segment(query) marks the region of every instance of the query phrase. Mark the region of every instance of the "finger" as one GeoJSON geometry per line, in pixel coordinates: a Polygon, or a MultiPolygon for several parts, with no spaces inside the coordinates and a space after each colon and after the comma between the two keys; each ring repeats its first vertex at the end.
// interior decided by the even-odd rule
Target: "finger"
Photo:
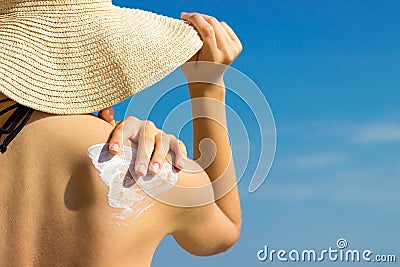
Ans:
{"type": "Polygon", "coordinates": [[[221,49],[225,48],[229,46],[229,42],[233,41],[232,40],[228,33],[227,34],[226,30],[216,18],[208,15],[199,13],[202,17],[203,16],[206,20],[214,29],[215,34],[218,48],[221,49]]]}
{"type": "Polygon", "coordinates": [[[117,123],[117,125],[113,131],[110,138],[109,143],[109,151],[113,154],[123,155],[122,154],[122,148],[125,142],[124,138],[125,139],[128,140],[132,138],[137,135],[140,129],[140,123],[135,121],[139,121],[137,118],[130,116],[124,120],[117,123]]]}
{"type": "Polygon", "coordinates": [[[116,125],[114,118],[114,110],[112,106],[110,107],[109,107],[99,111],[98,116],[104,120],[108,122],[114,126],[116,125]]]}
{"type": "Polygon", "coordinates": [[[226,31],[229,35],[232,40],[239,46],[240,50],[242,50],[242,45],[239,38],[238,37],[230,26],[225,22],[221,22],[221,25],[224,27],[226,31]]]}
{"type": "Polygon", "coordinates": [[[135,170],[138,175],[142,176],[146,175],[151,156],[153,152],[155,144],[155,137],[158,130],[151,121],[145,121],[143,127],[140,129],[139,134],[137,157],[135,163],[135,170]]]}
{"type": "Polygon", "coordinates": [[[130,146],[132,141],[133,142],[138,143],[138,140],[139,132],[143,124],[143,121],[133,116],[128,116],[128,117],[123,120],[125,121],[116,121],[117,125],[122,122],[124,122],[123,129],[123,143],[129,143],[128,140],[130,141],[130,146]]]}
{"type": "Polygon", "coordinates": [[[175,162],[174,164],[179,170],[184,168],[186,162],[187,154],[186,147],[182,141],[174,137],[171,141],[170,144],[170,148],[173,153],[174,151],[175,157],[175,162]]]}
{"type": "Polygon", "coordinates": [[[112,154],[116,154],[121,155],[122,153],[122,149],[121,149],[123,142],[123,133],[125,122],[126,121],[122,121],[116,126],[112,133],[109,143],[109,150],[112,154]]]}
{"type": "Polygon", "coordinates": [[[155,148],[152,156],[149,170],[153,173],[156,174],[158,173],[161,167],[166,160],[166,157],[169,150],[169,139],[167,135],[161,132],[155,138],[155,148]]]}
{"type": "Polygon", "coordinates": [[[202,38],[204,42],[204,46],[205,46],[209,47],[212,51],[216,50],[218,48],[216,39],[214,29],[207,21],[204,17],[197,13],[182,13],[181,15],[182,19],[189,21],[197,30],[202,38]]]}

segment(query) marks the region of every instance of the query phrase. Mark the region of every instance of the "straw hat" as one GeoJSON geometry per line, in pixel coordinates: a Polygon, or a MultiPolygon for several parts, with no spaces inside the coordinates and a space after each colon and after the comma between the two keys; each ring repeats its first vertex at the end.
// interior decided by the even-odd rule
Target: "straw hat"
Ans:
{"type": "Polygon", "coordinates": [[[110,0],[0,0],[0,92],[17,102],[33,109],[56,114],[70,114],[91,113],[115,104],[159,81],[193,56],[202,46],[202,42],[196,30],[191,26],[180,20],[142,10],[125,8],[114,6],[110,0]]]}

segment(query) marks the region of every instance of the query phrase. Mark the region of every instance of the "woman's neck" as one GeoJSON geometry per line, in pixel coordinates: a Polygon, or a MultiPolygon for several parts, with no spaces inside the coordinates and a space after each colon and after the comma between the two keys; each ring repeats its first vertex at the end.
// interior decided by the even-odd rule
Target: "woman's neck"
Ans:
{"type": "Polygon", "coordinates": [[[0,100],[8,97],[5,96],[5,95],[0,92],[0,100]]]}
{"type": "MultiPolygon", "coordinates": [[[[4,108],[2,107],[6,107],[14,104],[18,102],[16,102],[10,99],[10,101],[0,102],[0,111],[4,108]]],[[[0,92],[0,101],[8,98],[7,96],[0,92]]]]}
{"type": "MultiPolygon", "coordinates": [[[[14,104],[18,102],[16,102],[11,99],[9,100],[11,101],[1,102],[0,103],[0,111],[4,108],[2,107],[6,107],[14,104]]],[[[7,96],[0,92],[0,100],[3,100],[8,98],[7,96]]]]}
{"type": "Polygon", "coordinates": [[[20,104],[12,100],[7,98],[3,93],[0,96],[1,103],[0,101],[0,137],[6,134],[6,138],[1,141],[0,147],[0,151],[3,155],[7,151],[7,147],[18,134],[29,122],[35,110],[20,104]]]}

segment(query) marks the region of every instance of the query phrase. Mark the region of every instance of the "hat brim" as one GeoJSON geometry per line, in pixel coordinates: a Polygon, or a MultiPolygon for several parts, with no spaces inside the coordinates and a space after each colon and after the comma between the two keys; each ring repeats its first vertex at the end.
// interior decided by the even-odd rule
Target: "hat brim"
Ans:
{"type": "Polygon", "coordinates": [[[84,12],[74,12],[63,14],[32,12],[11,12],[0,15],[0,91],[13,100],[34,109],[53,114],[80,114],[94,112],[113,105],[154,84],[169,74],[188,60],[202,47],[203,43],[195,29],[181,20],[138,9],[118,7],[111,4],[106,8],[84,12]]]}

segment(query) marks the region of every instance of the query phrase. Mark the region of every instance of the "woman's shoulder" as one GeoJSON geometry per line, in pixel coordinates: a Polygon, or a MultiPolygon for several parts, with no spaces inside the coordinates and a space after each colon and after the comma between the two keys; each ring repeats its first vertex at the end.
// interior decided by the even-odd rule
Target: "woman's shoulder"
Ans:
{"type": "MultiPolygon", "coordinates": [[[[82,157],[86,157],[88,147],[97,143],[107,142],[114,127],[110,124],[92,114],[72,115],[55,115],[39,112],[32,117],[32,121],[22,130],[20,141],[27,143],[34,143],[43,147],[44,146],[56,152],[64,151],[63,153],[66,157],[79,159],[82,157]],[[27,136],[31,140],[25,140],[27,136]]],[[[46,151],[50,153],[53,151],[46,151]]]]}
{"type": "Polygon", "coordinates": [[[44,113],[38,115],[37,119],[32,122],[31,125],[33,127],[45,129],[47,133],[62,137],[59,141],[61,142],[68,143],[72,141],[78,145],[84,145],[103,141],[106,141],[114,128],[111,124],[99,118],[92,114],[70,115],[58,115],[42,114],[44,113]]]}

